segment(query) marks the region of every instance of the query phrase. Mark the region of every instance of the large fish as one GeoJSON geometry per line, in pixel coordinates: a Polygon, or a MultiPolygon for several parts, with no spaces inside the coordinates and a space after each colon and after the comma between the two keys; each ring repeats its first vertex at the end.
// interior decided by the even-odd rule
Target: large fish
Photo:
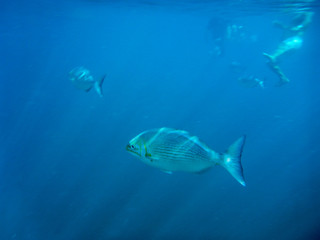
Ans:
{"type": "Polygon", "coordinates": [[[79,89],[83,90],[87,92],[94,88],[100,97],[103,97],[102,86],[103,83],[105,78],[105,74],[100,80],[95,80],[91,75],[89,70],[83,67],[77,67],[73,69],[72,69],[69,74],[71,82],[79,89]]]}
{"type": "Polygon", "coordinates": [[[212,150],[203,143],[196,137],[191,135],[185,131],[166,128],[160,128],[143,132],[132,139],[126,147],[127,151],[139,158],[145,163],[169,173],[173,171],[181,171],[199,173],[204,171],[216,165],[222,166],[241,184],[245,187],[245,181],[243,175],[243,171],[241,163],[241,156],[245,140],[245,136],[241,137],[230,146],[224,154],[218,153],[212,150]]]}

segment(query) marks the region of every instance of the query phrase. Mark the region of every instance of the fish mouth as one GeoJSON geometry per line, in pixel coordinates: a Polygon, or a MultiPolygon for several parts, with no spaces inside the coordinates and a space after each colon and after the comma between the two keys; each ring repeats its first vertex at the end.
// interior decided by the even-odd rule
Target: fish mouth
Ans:
{"type": "Polygon", "coordinates": [[[131,148],[129,144],[126,145],[126,150],[129,151],[131,151],[131,148]]]}
{"type": "Polygon", "coordinates": [[[126,147],[126,149],[128,152],[135,153],[132,148],[130,144],[127,144],[126,147]]]}
{"type": "Polygon", "coordinates": [[[133,146],[129,144],[126,146],[126,150],[132,154],[137,156],[140,157],[141,157],[141,154],[136,151],[131,147],[133,146]]]}

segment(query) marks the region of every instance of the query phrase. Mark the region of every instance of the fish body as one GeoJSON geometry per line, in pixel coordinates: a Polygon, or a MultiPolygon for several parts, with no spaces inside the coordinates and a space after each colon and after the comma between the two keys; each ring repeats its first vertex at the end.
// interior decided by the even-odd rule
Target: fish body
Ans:
{"type": "Polygon", "coordinates": [[[95,80],[92,75],[91,75],[89,70],[83,67],[76,67],[69,72],[70,79],[74,86],[79,89],[88,92],[89,92],[93,87],[102,98],[103,95],[102,90],[102,86],[105,76],[98,80],[95,80]]]}
{"type": "Polygon", "coordinates": [[[130,141],[126,148],[131,153],[137,157],[143,162],[147,164],[160,169],[166,172],[180,171],[196,173],[202,172],[216,165],[220,165],[224,167],[243,185],[246,185],[243,177],[241,162],[241,155],[245,139],[244,136],[231,145],[226,153],[222,154],[215,152],[203,143],[195,136],[191,136],[188,132],[181,130],[177,130],[169,128],[160,128],[146,131],[138,135],[130,141]]]}
{"type": "Polygon", "coordinates": [[[251,75],[251,76],[246,77],[242,77],[238,78],[239,83],[243,86],[249,88],[261,87],[262,89],[264,86],[264,81],[256,77],[251,75]]]}

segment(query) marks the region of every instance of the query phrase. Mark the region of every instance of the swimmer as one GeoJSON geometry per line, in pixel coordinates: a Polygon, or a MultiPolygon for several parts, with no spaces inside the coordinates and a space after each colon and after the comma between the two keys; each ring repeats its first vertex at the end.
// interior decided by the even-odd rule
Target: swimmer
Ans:
{"type": "Polygon", "coordinates": [[[313,12],[300,12],[296,14],[289,27],[280,22],[276,21],[275,20],[274,25],[284,30],[284,39],[279,45],[273,54],[263,53],[264,56],[268,58],[269,62],[268,63],[269,67],[277,74],[280,79],[280,85],[282,85],[289,82],[289,80],[282,71],[278,65],[279,58],[285,54],[299,49],[302,45],[303,41],[302,37],[306,29],[310,24],[312,20],[313,12]]]}
{"type": "Polygon", "coordinates": [[[228,21],[222,18],[218,17],[214,17],[210,19],[210,20],[207,27],[207,33],[210,40],[213,44],[213,48],[210,52],[211,55],[218,56],[218,57],[223,55],[225,51],[224,47],[226,38],[227,32],[228,21]]]}

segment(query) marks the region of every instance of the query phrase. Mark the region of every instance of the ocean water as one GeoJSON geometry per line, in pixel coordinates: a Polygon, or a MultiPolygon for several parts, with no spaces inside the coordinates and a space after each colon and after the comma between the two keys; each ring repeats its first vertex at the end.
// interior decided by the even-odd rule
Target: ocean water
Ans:
{"type": "Polygon", "coordinates": [[[226,239],[320,239],[320,158],[319,139],[320,135],[319,2],[297,1],[177,1],[162,0],[76,1],[32,0],[28,1],[2,1],[0,5],[0,99],[0,239],[226,239]],[[161,127],[183,129],[198,137],[215,151],[223,152],[241,135],[246,134],[247,140],[241,157],[247,186],[243,188],[223,167],[217,166],[202,174],[195,174],[179,172],[168,174],[144,164],[124,150],[128,141],[142,131],[161,127]],[[284,57],[278,64],[291,82],[278,87],[279,78],[267,65],[263,52],[272,53],[283,39],[283,31],[272,24],[276,19],[288,24],[298,11],[314,12],[313,21],[303,34],[303,47],[284,57]],[[80,66],[88,68],[96,80],[107,73],[103,87],[104,95],[103,99],[93,90],[87,92],[75,88],[69,78],[69,70],[80,66]],[[254,76],[264,81],[264,87],[249,87],[239,82],[238,77],[254,76]]]}

